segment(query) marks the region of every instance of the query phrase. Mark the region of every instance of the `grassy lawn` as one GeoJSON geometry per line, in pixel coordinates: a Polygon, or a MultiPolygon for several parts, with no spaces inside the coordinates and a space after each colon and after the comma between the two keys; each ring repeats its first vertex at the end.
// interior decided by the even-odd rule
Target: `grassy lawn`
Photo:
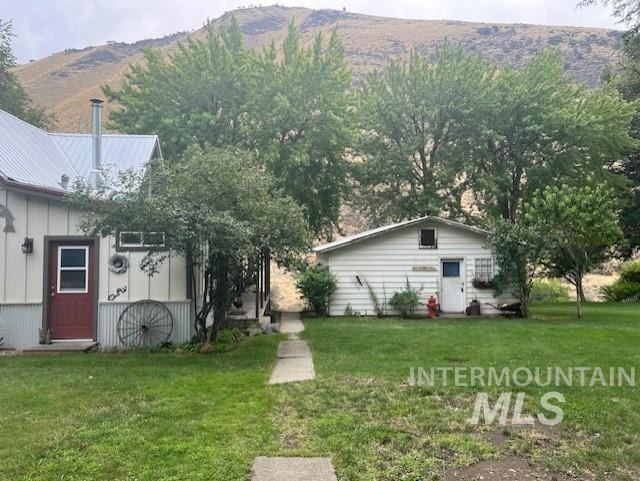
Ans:
{"type": "MultiPolygon", "coordinates": [[[[587,305],[585,319],[576,321],[572,305],[549,305],[535,308],[533,319],[465,319],[411,320],[358,318],[306,319],[304,336],[311,345],[318,378],[312,382],[275,386],[265,386],[282,335],[250,338],[234,351],[220,355],[146,353],[0,357],[0,480],[246,480],[253,458],[258,455],[331,455],[340,481],[403,481],[448,480],[452,469],[513,455],[558,473],[574,472],[579,479],[640,480],[640,397],[637,388],[535,387],[512,388],[527,393],[525,412],[540,412],[539,396],[549,390],[558,390],[566,396],[564,422],[553,428],[518,429],[468,424],[479,387],[410,386],[406,383],[410,367],[480,366],[511,367],[581,366],[640,367],[640,308],[632,305],[587,305]]],[[[494,400],[501,389],[485,388],[494,400]]]]}
{"type": "Polygon", "coordinates": [[[280,336],[250,338],[233,351],[222,355],[201,356],[196,354],[89,354],[46,356],[17,356],[0,359],[0,480],[245,480],[254,457],[271,448],[276,436],[270,417],[274,407],[274,392],[264,387],[274,360],[280,336]]]}
{"type": "Polygon", "coordinates": [[[534,308],[533,319],[443,319],[434,321],[360,318],[342,319],[306,319],[304,337],[310,342],[319,378],[313,383],[284,386],[279,393],[280,444],[291,454],[332,455],[340,478],[346,480],[403,480],[444,479],[451,469],[509,453],[519,455],[557,472],[584,473],[587,469],[600,479],[640,479],[640,396],[637,388],[571,387],[536,387],[498,389],[527,393],[526,410],[532,413],[540,412],[539,397],[552,389],[566,396],[564,422],[553,428],[522,429],[472,426],[468,423],[478,391],[489,391],[496,398],[496,388],[412,387],[406,384],[410,367],[474,366],[485,367],[536,367],[559,366],[640,367],[640,310],[637,305],[591,305],[587,306],[585,318],[577,322],[572,305],[551,305],[534,308]],[[504,446],[492,441],[496,435],[507,438],[504,446]]]}

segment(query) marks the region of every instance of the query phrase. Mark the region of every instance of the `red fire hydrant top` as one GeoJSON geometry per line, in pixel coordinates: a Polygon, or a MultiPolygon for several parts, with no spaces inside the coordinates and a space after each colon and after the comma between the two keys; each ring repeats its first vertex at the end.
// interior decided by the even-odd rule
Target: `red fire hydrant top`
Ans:
{"type": "Polygon", "coordinates": [[[437,300],[435,296],[431,295],[428,300],[427,304],[428,310],[428,317],[434,319],[437,315],[437,300]]]}

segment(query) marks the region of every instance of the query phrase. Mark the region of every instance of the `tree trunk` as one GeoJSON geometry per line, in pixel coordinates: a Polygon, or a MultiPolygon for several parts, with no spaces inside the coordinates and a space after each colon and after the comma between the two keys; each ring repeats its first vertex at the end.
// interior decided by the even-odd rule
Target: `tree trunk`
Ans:
{"type": "Polygon", "coordinates": [[[581,285],[581,278],[580,281],[576,283],[576,298],[577,318],[581,320],[581,310],[582,296],[580,291],[581,287],[580,288],[577,286],[581,285]]]}
{"type": "Polygon", "coordinates": [[[579,298],[581,302],[586,302],[586,297],[585,297],[583,285],[582,278],[576,280],[576,294],[577,298],[579,298]]]}
{"type": "Polygon", "coordinates": [[[224,322],[227,311],[230,303],[229,298],[229,293],[230,289],[229,282],[229,265],[228,258],[223,255],[217,255],[215,261],[215,287],[213,293],[214,317],[210,335],[210,340],[215,341],[219,330],[224,322]]]}

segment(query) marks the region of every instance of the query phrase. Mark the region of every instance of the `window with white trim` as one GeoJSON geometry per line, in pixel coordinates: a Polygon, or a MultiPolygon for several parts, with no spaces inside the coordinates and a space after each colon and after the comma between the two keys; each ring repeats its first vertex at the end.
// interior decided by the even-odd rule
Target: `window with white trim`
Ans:
{"type": "Polygon", "coordinates": [[[58,246],[58,266],[57,293],[88,293],[89,272],[88,265],[88,252],[89,248],[86,246],[58,246]]]}
{"type": "Polygon", "coordinates": [[[493,260],[490,256],[486,258],[475,258],[475,273],[474,278],[481,281],[490,281],[494,278],[493,269],[493,260]]]}
{"type": "Polygon", "coordinates": [[[133,248],[165,247],[165,232],[151,232],[129,231],[120,231],[118,237],[118,247],[124,249],[133,248]]]}

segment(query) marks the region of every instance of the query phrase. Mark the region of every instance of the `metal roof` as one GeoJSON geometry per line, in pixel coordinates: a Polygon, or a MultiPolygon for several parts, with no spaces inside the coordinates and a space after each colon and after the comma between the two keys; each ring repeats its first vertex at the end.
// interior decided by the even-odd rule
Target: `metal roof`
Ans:
{"type": "MultiPolygon", "coordinates": [[[[92,134],[73,134],[49,133],[25,122],[6,112],[0,110],[0,176],[6,181],[12,181],[61,193],[65,192],[60,183],[63,174],[70,178],[69,186],[73,186],[73,181],[79,178],[86,179],[91,171],[92,157],[92,134]]],[[[102,165],[105,170],[115,172],[131,169],[142,169],[148,161],[160,156],[158,138],[154,135],[114,135],[104,134],[102,138],[102,165]]]]}
{"type": "Polygon", "coordinates": [[[418,218],[409,220],[372,229],[356,234],[352,235],[318,246],[313,249],[314,252],[321,253],[332,251],[338,249],[379,236],[380,235],[404,228],[427,221],[430,221],[469,231],[484,236],[488,235],[488,231],[456,221],[436,216],[425,216],[418,218]]]}

